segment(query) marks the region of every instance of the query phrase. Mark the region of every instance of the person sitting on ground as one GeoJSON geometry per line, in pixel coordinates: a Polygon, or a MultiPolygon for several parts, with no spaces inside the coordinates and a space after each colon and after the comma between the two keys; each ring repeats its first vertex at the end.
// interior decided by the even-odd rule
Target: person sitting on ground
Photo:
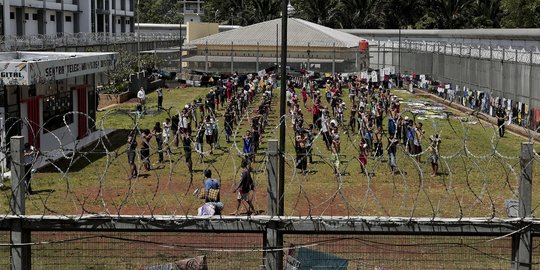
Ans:
{"type": "Polygon", "coordinates": [[[218,180],[213,178],[212,177],[212,170],[208,169],[204,171],[204,175],[206,179],[204,182],[205,190],[204,196],[205,200],[205,202],[219,202],[220,200],[220,184],[218,180]],[[212,190],[217,190],[217,195],[214,197],[212,193],[211,195],[212,190]]]}

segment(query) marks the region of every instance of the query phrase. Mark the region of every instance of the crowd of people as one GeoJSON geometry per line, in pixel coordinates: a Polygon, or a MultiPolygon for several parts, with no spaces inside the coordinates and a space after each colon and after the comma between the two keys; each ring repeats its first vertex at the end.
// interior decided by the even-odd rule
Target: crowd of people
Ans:
{"type": "MultiPolygon", "coordinates": [[[[335,77],[330,77],[322,84],[306,77],[289,80],[287,84],[286,101],[288,109],[288,118],[294,131],[294,142],[296,154],[296,168],[304,175],[309,174],[308,165],[314,162],[314,149],[324,158],[325,153],[316,147],[316,140],[321,137],[325,150],[331,158],[335,174],[342,174],[340,167],[342,163],[341,144],[343,140],[351,140],[357,149],[361,173],[367,174],[366,168],[368,160],[382,161],[385,151],[391,173],[400,173],[397,157],[397,149],[402,149],[419,163],[424,153],[429,153],[428,161],[432,164],[432,176],[438,175],[439,148],[441,141],[439,134],[429,135],[429,147],[423,151],[424,140],[426,136],[421,122],[415,121],[402,113],[399,99],[381,85],[365,82],[356,77],[346,80],[339,75],[335,77]],[[304,118],[311,113],[312,120],[304,118]]],[[[128,161],[130,165],[130,179],[137,177],[139,168],[146,171],[152,170],[150,141],[155,138],[158,163],[166,162],[165,157],[172,161],[173,149],[183,150],[184,159],[188,172],[193,176],[192,151],[197,154],[199,162],[203,162],[206,155],[213,155],[215,150],[221,149],[219,135],[224,135],[226,144],[237,144],[236,138],[243,134],[241,141],[236,148],[242,159],[242,176],[239,184],[234,192],[238,192],[238,208],[233,214],[238,214],[240,206],[244,204],[249,214],[255,212],[251,199],[246,194],[253,190],[252,179],[246,175],[251,173],[252,163],[256,161],[262,136],[267,125],[272,103],[273,80],[256,76],[239,76],[235,74],[229,78],[220,81],[203,97],[195,99],[183,107],[178,113],[174,113],[163,122],[156,122],[152,129],[140,129],[140,148],[141,168],[135,167],[135,159],[137,151],[137,133],[135,129],[128,138],[128,161]],[[242,132],[239,127],[244,120],[246,125],[242,132]]],[[[200,211],[205,212],[220,212],[223,207],[218,197],[209,197],[210,188],[206,183],[210,176],[206,176],[204,197],[206,202],[200,211]]],[[[159,92],[159,109],[162,110],[163,93],[159,92]]],[[[139,98],[141,105],[145,104],[146,97],[140,94],[139,98]]],[[[219,181],[213,179],[218,183],[215,189],[220,190],[219,181]]]]}
{"type": "Polygon", "coordinates": [[[365,82],[356,77],[346,80],[337,75],[335,78],[327,78],[326,82],[322,88],[313,80],[307,80],[301,78],[289,84],[286,96],[292,125],[295,131],[296,166],[303,174],[307,174],[307,164],[313,162],[313,154],[314,138],[321,136],[327,151],[331,154],[335,173],[340,174],[341,143],[345,135],[353,141],[358,141],[358,160],[361,166],[361,172],[365,173],[368,159],[382,160],[383,154],[387,152],[389,167],[393,173],[398,173],[396,153],[399,145],[403,144],[404,148],[416,161],[421,162],[422,153],[428,152],[430,161],[433,169],[432,176],[438,175],[439,146],[442,141],[437,133],[430,136],[428,149],[424,152],[422,147],[425,134],[422,122],[415,121],[402,113],[398,97],[392,94],[381,85],[365,82]],[[312,114],[312,123],[306,124],[302,108],[312,114]],[[299,95],[294,86],[302,86],[299,95]],[[383,125],[387,118],[386,130],[383,125]],[[302,105],[299,100],[300,95],[302,99],[302,105]],[[344,117],[348,110],[348,118],[344,117]]]}
{"type": "MultiPolygon", "coordinates": [[[[137,127],[129,134],[127,142],[128,161],[130,168],[129,180],[139,177],[139,171],[151,171],[152,165],[173,161],[174,150],[179,150],[178,159],[183,157],[189,174],[193,177],[193,166],[192,153],[195,152],[200,162],[204,162],[205,156],[214,154],[215,150],[220,149],[224,150],[220,145],[220,136],[224,134],[226,144],[237,144],[235,138],[240,137],[239,127],[244,120],[247,127],[240,144],[236,147],[243,160],[242,165],[243,171],[239,187],[234,191],[239,193],[238,198],[238,206],[234,214],[239,213],[240,202],[244,202],[249,213],[255,213],[251,200],[247,195],[252,190],[245,190],[247,186],[254,187],[245,183],[247,178],[246,174],[251,174],[251,165],[256,159],[259,150],[260,140],[268,123],[268,116],[271,109],[271,98],[274,85],[268,77],[248,76],[242,77],[235,74],[230,77],[220,81],[203,97],[195,99],[177,112],[169,109],[169,116],[162,123],[157,121],[152,129],[144,129],[137,127]],[[136,158],[138,152],[142,163],[139,169],[136,165],[136,158]],[[152,154],[156,154],[158,158],[157,162],[152,164],[151,160],[152,154]],[[153,138],[158,146],[153,149],[150,147],[153,138]]],[[[203,212],[211,212],[210,208],[217,212],[224,207],[219,201],[219,196],[215,198],[208,198],[209,189],[205,179],[205,191],[204,196],[206,203],[203,212]]],[[[137,95],[139,102],[137,106],[137,111],[141,111],[141,118],[146,112],[146,94],[142,88],[137,95]]],[[[158,111],[164,110],[163,105],[163,93],[160,89],[158,93],[158,111]]],[[[205,170],[205,178],[210,179],[206,174],[211,174],[211,170],[205,170]]]]}

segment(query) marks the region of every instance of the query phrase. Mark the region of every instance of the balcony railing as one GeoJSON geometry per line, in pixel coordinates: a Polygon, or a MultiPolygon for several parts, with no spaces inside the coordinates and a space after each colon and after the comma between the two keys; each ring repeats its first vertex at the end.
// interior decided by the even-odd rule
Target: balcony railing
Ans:
{"type": "MultiPolygon", "coordinates": [[[[93,45],[100,45],[124,43],[130,43],[139,41],[137,33],[64,33],[57,35],[40,35],[18,36],[0,36],[0,51],[6,51],[36,49],[51,49],[59,47],[93,45]]],[[[155,41],[165,41],[178,40],[179,36],[178,34],[155,33],[141,33],[140,37],[140,42],[155,41]]]]}

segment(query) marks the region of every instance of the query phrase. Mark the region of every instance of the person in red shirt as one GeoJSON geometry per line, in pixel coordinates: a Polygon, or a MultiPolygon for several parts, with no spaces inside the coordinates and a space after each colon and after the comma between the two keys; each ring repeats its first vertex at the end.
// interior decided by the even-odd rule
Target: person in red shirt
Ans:
{"type": "Polygon", "coordinates": [[[305,108],[306,106],[307,98],[308,98],[307,96],[307,92],[305,87],[303,87],[301,92],[304,105],[305,108]]]}

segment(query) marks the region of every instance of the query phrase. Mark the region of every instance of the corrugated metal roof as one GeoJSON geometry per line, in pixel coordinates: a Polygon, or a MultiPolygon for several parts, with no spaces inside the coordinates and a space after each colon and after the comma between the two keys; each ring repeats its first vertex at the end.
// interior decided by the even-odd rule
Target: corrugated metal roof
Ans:
{"type": "MultiPolygon", "coordinates": [[[[333,47],[334,45],[339,48],[350,48],[357,47],[362,38],[330,28],[303,20],[295,18],[288,18],[288,46],[305,46],[309,45],[315,47],[333,47]]],[[[278,29],[277,34],[281,41],[281,19],[276,19],[216,34],[191,41],[189,45],[231,45],[232,42],[235,45],[245,45],[256,46],[257,42],[261,46],[276,46],[276,25],[278,29]]]]}

